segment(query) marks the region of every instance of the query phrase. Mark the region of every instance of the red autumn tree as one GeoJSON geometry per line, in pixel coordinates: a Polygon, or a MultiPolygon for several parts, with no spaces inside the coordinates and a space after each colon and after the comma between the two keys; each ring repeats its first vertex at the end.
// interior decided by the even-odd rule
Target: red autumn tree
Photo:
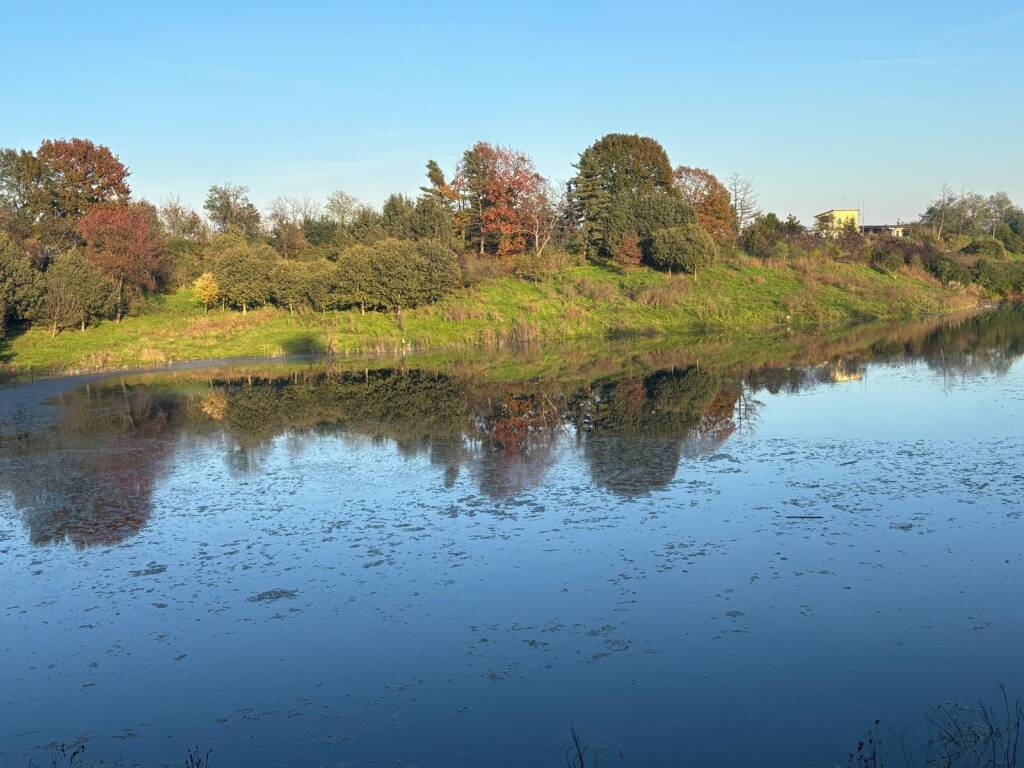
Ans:
{"type": "Polygon", "coordinates": [[[719,243],[730,241],[734,236],[734,217],[730,195],[728,191],[715,176],[706,169],[678,166],[673,173],[675,183],[694,212],[701,226],[719,243]]]}
{"type": "Polygon", "coordinates": [[[643,253],[639,241],[635,234],[628,233],[623,235],[613,249],[612,256],[615,262],[624,267],[633,267],[638,266],[642,263],[643,253]]]}
{"type": "Polygon", "coordinates": [[[489,248],[499,257],[524,252],[535,226],[529,208],[541,193],[546,181],[537,172],[531,159],[523,153],[484,142],[479,142],[464,153],[452,185],[459,193],[461,204],[459,220],[468,241],[473,242],[481,255],[489,248]]]}
{"type": "Polygon", "coordinates": [[[69,140],[47,140],[42,142],[36,156],[49,170],[53,209],[56,215],[63,218],[76,218],[82,215],[92,206],[122,200],[131,194],[126,181],[129,171],[108,148],[85,139],[73,138],[69,140]]]}
{"type": "Polygon", "coordinates": [[[121,320],[126,290],[154,289],[161,258],[161,248],[153,233],[153,216],[151,206],[145,203],[114,203],[94,206],[77,222],[76,231],[85,242],[87,257],[109,276],[117,287],[117,318],[121,320]]]}

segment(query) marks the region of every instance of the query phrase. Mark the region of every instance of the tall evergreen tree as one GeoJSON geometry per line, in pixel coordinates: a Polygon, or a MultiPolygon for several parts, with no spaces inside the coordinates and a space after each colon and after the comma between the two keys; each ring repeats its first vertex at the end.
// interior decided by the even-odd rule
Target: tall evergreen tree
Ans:
{"type": "Polygon", "coordinates": [[[623,237],[633,235],[647,241],[654,229],[674,225],[685,218],[686,204],[673,182],[672,169],[664,149],[655,139],[636,135],[608,134],[583,152],[577,165],[577,174],[569,185],[577,216],[582,221],[588,247],[593,255],[610,256],[623,237]]]}
{"type": "Polygon", "coordinates": [[[2,335],[8,322],[24,319],[30,316],[41,298],[41,275],[33,266],[30,259],[5,232],[0,231],[0,335],[2,335]]]}

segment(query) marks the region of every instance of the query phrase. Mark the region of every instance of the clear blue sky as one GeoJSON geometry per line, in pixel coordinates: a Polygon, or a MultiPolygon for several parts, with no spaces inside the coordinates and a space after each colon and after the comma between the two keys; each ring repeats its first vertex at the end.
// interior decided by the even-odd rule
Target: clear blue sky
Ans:
{"type": "Polygon", "coordinates": [[[1019,1],[842,3],[521,1],[513,3],[242,3],[38,2],[0,0],[0,146],[36,147],[42,138],[81,136],[109,145],[131,169],[133,191],[156,202],[174,193],[198,208],[209,184],[230,181],[247,185],[261,207],[278,195],[321,197],[339,188],[377,205],[390,191],[416,192],[429,157],[450,171],[464,148],[482,138],[531,153],[542,173],[566,180],[580,151],[605,132],[637,132],[659,138],[674,162],[707,167],[722,177],[734,171],[753,177],[765,208],[806,218],[825,208],[864,205],[866,219],[877,222],[916,216],[944,183],[985,193],[1003,189],[1024,203],[1024,5],[1019,1]]]}

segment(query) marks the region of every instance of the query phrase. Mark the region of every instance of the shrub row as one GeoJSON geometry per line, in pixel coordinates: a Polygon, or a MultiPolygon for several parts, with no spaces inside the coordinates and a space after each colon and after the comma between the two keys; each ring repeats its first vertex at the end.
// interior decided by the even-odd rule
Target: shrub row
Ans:
{"type": "Polygon", "coordinates": [[[430,240],[411,241],[387,238],[370,245],[356,245],[344,250],[336,261],[319,260],[303,261],[278,259],[270,247],[233,236],[214,238],[211,269],[200,277],[195,286],[201,301],[208,305],[218,303],[245,311],[251,307],[272,303],[293,310],[307,308],[319,311],[350,308],[393,310],[434,302],[461,285],[461,275],[456,254],[441,242],[430,240]]]}

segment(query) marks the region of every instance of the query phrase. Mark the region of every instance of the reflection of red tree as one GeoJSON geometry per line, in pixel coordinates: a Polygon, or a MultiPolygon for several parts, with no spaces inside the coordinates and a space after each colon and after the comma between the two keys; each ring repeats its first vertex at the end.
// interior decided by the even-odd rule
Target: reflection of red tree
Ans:
{"type": "Polygon", "coordinates": [[[158,470],[168,456],[168,443],[154,438],[146,432],[131,431],[123,434],[103,448],[102,456],[93,466],[83,465],[82,487],[72,497],[72,501],[77,507],[52,516],[58,525],[52,532],[55,539],[69,539],[78,547],[116,543],[138,533],[147,523],[152,513],[152,494],[156,483],[158,470]]]}
{"type": "Polygon", "coordinates": [[[718,450],[737,430],[737,424],[735,418],[736,406],[742,391],[737,387],[724,387],[715,396],[697,422],[687,440],[683,455],[692,457],[710,454],[718,450]]]}
{"type": "Polygon", "coordinates": [[[694,433],[702,438],[713,440],[720,444],[730,437],[736,430],[736,424],[734,418],[735,409],[741,392],[738,388],[724,388],[718,392],[697,424],[694,433]]]}
{"type": "Polygon", "coordinates": [[[480,452],[475,461],[474,472],[483,491],[492,497],[501,498],[539,485],[551,462],[550,456],[557,436],[557,427],[561,422],[560,414],[550,400],[540,395],[506,395],[492,410],[484,420],[480,452]]]}
{"type": "Polygon", "coordinates": [[[64,409],[58,429],[29,436],[4,462],[12,468],[8,485],[16,507],[23,513],[33,543],[42,544],[68,540],[77,547],[114,544],[140,532],[152,515],[152,493],[175,445],[171,437],[174,404],[155,401],[146,395],[130,390],[75,393],[61,398],[64,409]]]}
{"type": "Polygon", "coordinates": [[[549,414],[542,408],[538,408],[532,398],[509,396],[500,406],[497,413],[488,420],[488,439],[498,449],[509,452],[521,452],[528,449],[531,436],[538,435],[548,430],[549,414]]]}
{"type": "Polygon", "coordinates": [[[622,409],[624,413],[628,414],[638,420],[649,406],[646,385],[642,379],[630,379],[620,382],[615,388],[615,399],[622,409]]]}

